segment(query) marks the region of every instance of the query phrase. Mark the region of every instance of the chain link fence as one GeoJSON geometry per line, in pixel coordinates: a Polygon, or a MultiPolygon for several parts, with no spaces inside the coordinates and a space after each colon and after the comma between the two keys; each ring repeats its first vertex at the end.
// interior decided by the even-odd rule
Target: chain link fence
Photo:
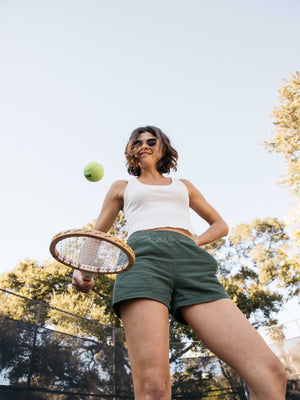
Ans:
{"type": "Polygon", "coordinates": [[[261,330],[261,334],[270,347],[274,352],[281,360],[285,367],[287,374],[289,380],[300,380],[300,319],[295,319],[285,323],[272,326],[261,330]]]}
{"type": "MultiPolygon", "coordinates": [[[[134,399],[130,367],[123,330],[101,324],[93,320],[75,315],[4,290],[0,289],[0,400],[59,400],[134,399]],[[70,334],[70,327],[74,330],[75,334],[70,334]],[[59,320],[60,332],[56,325],[59,320]]],[[[170,343],[170,366],[172,385],[172,399],[193,400],[201,399],[248,400],[247,390],[242,380],[235,372],[214,356],[203,351],[203,345],[199,342],[170,343]]],[[[293,375],[292,383],[297,382],[291,389],[297,394],[299,377],[293,375]]],[[[290,399],[300,399],[300,397],[286,397],[290,399]]]]}

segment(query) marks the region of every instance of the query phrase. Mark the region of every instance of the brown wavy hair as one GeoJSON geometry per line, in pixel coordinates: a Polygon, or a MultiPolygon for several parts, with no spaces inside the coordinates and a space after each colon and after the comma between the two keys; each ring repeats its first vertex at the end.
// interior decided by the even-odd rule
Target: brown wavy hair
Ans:
{"type": "Polygon", "coordinates": [[[166,173],[169,174],[171,170],[177,171],[177,165],[178,155],[177,151],[173,148],[167,135],[163,133],[160,129],[154,126],[146,126],[144,127],[140,127],[136,129],[132,132],[128,142],[125,149],[125,153],[127,170],[130,175],[136,176],[140,176],[141,170],[136,156],[137,152],[133,145],[134,141],[138,138],[141,133],[148,132],[158,139],[159,145],[162,151],[162,155],[161,159],[157,163],[157,170],[162,174],[166,173]]]}

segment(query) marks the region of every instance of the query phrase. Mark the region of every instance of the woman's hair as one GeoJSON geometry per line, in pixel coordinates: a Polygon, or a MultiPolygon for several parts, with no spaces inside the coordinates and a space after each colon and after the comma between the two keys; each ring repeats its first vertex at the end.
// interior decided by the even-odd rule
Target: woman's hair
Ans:
{"type": "Polygon", "coordinates": [[[144,127],[140,127],[136,129],[132,132],[128,142],[125,149],[126,164],[129,175],[140,176],[141,172],[141,169],[138,163],[137,154],[137,149],[134,147],[134,143],[137,139],[141,133],[148,132],[150,133],[158,139],[158,144],[162,152],[162,157],[157,163],[157,169],[161,174],[166,173],[170,173],[170,169],[171,170],[177,171],[177,166],[178,154],[176,150],[172,147],[169,139],[159,128],[152,126],[148,126],[144,127]]]}

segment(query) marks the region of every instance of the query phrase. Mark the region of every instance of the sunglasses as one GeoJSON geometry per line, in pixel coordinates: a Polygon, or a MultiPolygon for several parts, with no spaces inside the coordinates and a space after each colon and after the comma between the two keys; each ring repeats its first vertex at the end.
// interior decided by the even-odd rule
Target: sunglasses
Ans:
{"type": "Polygon", "coordinates": [[[148,138],[150,139],[143,140],[139,140],[139,139],[134,141],[133,144],[134,147],[140,147],[144,144],[147,144],[147,146],[152,147],[154,147],[157,143],[157,139],[155,138],[148,138]]]}

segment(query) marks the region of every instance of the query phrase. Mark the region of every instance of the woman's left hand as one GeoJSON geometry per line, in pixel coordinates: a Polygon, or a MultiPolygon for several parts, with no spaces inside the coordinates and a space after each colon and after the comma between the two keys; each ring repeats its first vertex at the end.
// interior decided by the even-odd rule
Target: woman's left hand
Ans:
{"type": "Polygon", "coordinates": [[[200,246],[201,244],[199,238],[199,236],[195,234],[194,235],[193,233],[192,238],[197,246],[200,246]]]}

